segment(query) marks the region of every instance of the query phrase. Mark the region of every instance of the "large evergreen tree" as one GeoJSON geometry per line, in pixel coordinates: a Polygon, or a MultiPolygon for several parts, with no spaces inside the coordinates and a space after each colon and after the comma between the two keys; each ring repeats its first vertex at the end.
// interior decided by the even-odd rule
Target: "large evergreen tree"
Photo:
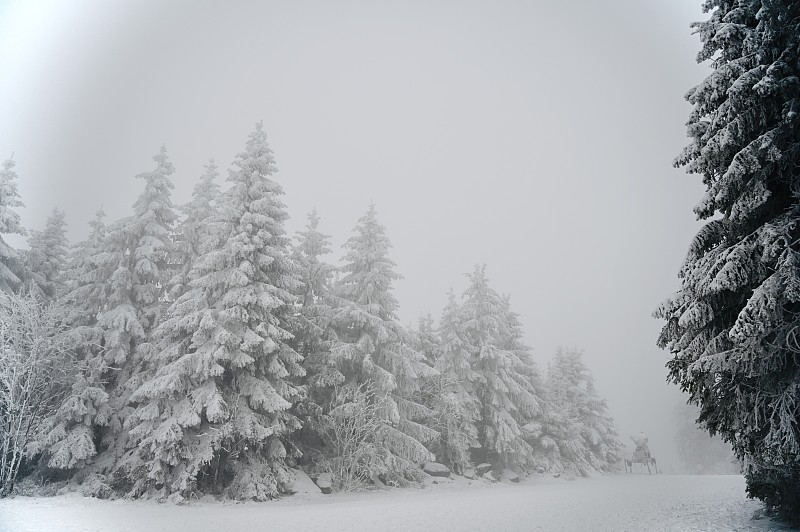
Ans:
{"type": "Polygon", "coordinates": [[[622,444],[619,439],[614,422],[608,413],[606,402],[597,393],[591,373],[582,360],[582,351],[572,348],[559,347],[548,367],[548,385],[549,395],[559,413],[563,416],[569,438],[561,441],[565,456],[572,460],[572,464],[581,474],[589,474],[586,466],[599,471],[608,471],[618,467],[621,459],[622,444]]]}
{"type": "Polygon", "coordinates": [[[31,231],[29,238],[29,249],[25,254],[27,269],[30,273],[30,285],[47,299],[54,300],[62,291],[64,287],[63,271],[66,265],[68,243],[66,235],[66,222],[64,212],[56,208],[48,218],[44,231],[31,231]]]}
{"type": "Polygon", "coordinates": [[[329,410],[335,397],[336,386],[345,381],[330,350],[337,340],[331,324],[332,317],[331,292],[335,268],[324,260],[324,256],[330,253],[330,237],[319,230],[320,219],[315,209],[308,216],[308,223],[303,231],[298,232],[292,255],[299,269],[300,284],[295,293],[299,306],[295,322],[293,346],[303,358],[303,366],[306,373],[303,383],[304,397],[296,406],[295,412],[302,424],[302,429],[295,434],[295,442],[302,451],[306,459],[310,459],[322,446],[324,411],[329,410]]]}
{"type": "Polygon", "coordinates": [[[98,325],[97,317],[104,308],[108,299],[108,283],[111,273],[104,258],[103,246],[106,228],[103,222],[105,214],[101,209],[90,224],[91,231],[87,239],[75,245],[67,257],[64,275],[64,292],[60,299],[66,312],[62,320],[70,328],[69,345],[79,362],[81,371],[75,374],[76,378],[71,390],[55,414],[44,422],[30,451],[33,455],[43,453],[49,467],[57,469],[81,469],[98,454],[97,434],[110,420],[110,408],[103,378],[105,368],[102,349],[103,329],[98,325]]]}
{"type": "Polygon", "coordinates": [[[426,363],[422,355],[413,349],[413,338],[399,323],[396,314],[398,304],[392,292],[392,283],[401,277],[394,271],[395,264],[388,256],[390,244],[383,225],[379,223],[374,205],[370,205],[366,214],[360,218],[353,235],[344,245],[346,252],[341,269],[344,274],[334,289],[338,302],[333,321],[339,341],[332,351],[339,368],[350,386],[370,384],[378,396],[386,399],[381,429],[375,436],[380,445],[387,450],[382,470],[388,480],[401,483],[404,478],[418,473],[417,463],[429,459],[431,455],[424,445],[437,436],[437,432],[422,424],[432,413],[416,399],[424,378],[436,372],[426,363]]]}
{"type": "Polygon", "coordinates": [[[126,422],[131,410],[128,404],[130,395],[141,383],[155,354],[152,332],[160,320],[166,285],[171,275],[168,266],[168,259],[172,251],[172,228],[177,217],[171,201],[173,166],[168,157],[164,146],[153,159],[156,164],[155,169],[135,176],[145,182],[144,189],[135,202],[133,215],[119,220],[109,227],[97,259],[101,268],[109,272],[106,300],[98,317],[98,324],[103,330],[104,361],[109,369],[106,375],[110,397],[111,416],[104,435],[104,444],[108,448],[102,464],[103,468],[113,468],[120,486],[125,483],[132,467],[129,458],[136,453],[137,438],[129,439],[126,422]]]}
{"type": "Polygon", "coordinates": [[[698,60],[709,60],[714,71],[686,96],[694,107],[687,124],[691,142],[675,163],[702,177],[707,192],[694,210],[699,219],[709,220],[693,239],[680,274],[682,286],[655,314],[667,322],[657,343],[674,355],[668,364],[670,379],[681,387],[700,408],[699,420],[712,432],[728,440],[744,463],[749,492],[800,521],[800,432],[797,407],[800,390],[799,344],[796,333],[800,319],[800,142],[800,3],[790,0],[735,2],[724,0],[706,0],[704,8],[710,15],[707,21],[695,24],[703,44],[698,60]]]}
{"type": "Polygon", "coordinates": [[[470,450],[478,447],[478,430],[476,424],[480,419],[481,411],[477,395],[477,388],[480,378],[472,366],[472,355],[469,350],[469,342],[455,294],[450,290],[448,303],[443,312],[438,332],[440,341],[434,348],[435,367],[440,374],[432,378],[430,397],[430,401],[440,436],[437,457],[444,463],[459,471],[467,467],[471,459],[470,450]]]}
{"type": "Polygon", "coordinates": [[[14,291],[18,289],[25,279],[23,262],[18,252],[4,240],[4,235],[15,235],[23,236],[27,234],[21,223],[20,217],[15,208],[23,206],[17,188],[15,166],[13,159],[7,159],[3,163],[0,173],[0,291],[14,291]]]}
{"type": "Polygon", "coordinates": [[[330,324],[332,316],[331,297],[333,278],[335,268],[322,259],[331,252],[330,245],[330,237],[319,230],[320,219],[315,209],[308,216],[308,223],[303,231],[297,233],[293,256],[299,269],[301,283],[297,294],[300,305],[295,343],[297,351],[303,355],[307,383],[311,397],[319,404],[324,403],[329,399],[331,388],[343,382],[344,377],[338,369],[330,351],[335,341],[335,335],[330,324]]]}
{"type": "Polygon", "coordinates": [[[480,416],[478,424],[478,440],[482,449],[481,458],[503,467],[508,466],[525,471],[538,465],[534,450],[525,438],[523,427],[541,414],[540,398],[531,378],[534,370],[528,366],[530,361],[527,351],[521,344],[518,337],[519,330],[513,316],[509,311],[508,302],[489,286],[484,266],[477,266],[470,276],[470,285],[465,292],[461,309],[463,324],[469,344],[473,370],[478,376],[476,393],[480,406],[480,416]]]}
{"type": "Polygon", "coordinates": [[[200,255],[189,273],[189,290],[172,303],[158,331],[158,356],[153,358],[156,373],[132,395],[137,407],[131,419],[131,434],[141,441],[137,458],[140,464],[132,491],[139,492],[150,490],[180,498],[196,490],[215,493],[223,491],[232,498],[263,500],[285,490],[291,478],[286,465],[288,435],[299,427],[296,418],[288,411],[300,393],[294,381],[304,374],[301,356],[289,345],[298,279],[283,226],[288,217],[280,197],[284,190],[271,178],[277,169],[260,122],[249,136],[244,152],[237,155],[227,180],[232,184],[220,203],[219,212],[208,221],[211,237],[203,243],[200,255]]]}

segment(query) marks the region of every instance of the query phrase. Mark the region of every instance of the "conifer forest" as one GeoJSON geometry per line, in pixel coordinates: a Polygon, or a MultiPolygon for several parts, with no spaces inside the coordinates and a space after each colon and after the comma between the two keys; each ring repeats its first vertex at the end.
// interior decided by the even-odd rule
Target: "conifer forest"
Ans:
{"type": "Polygon", "coordinates": [[[789,0],[690,0],[656,6],[625,0],[572,6],[479,2],[474,5],[254,4],[124,3],[113,6],[82,0],[73,6],[0,4],[0,171],[0,531],[81,530],[645,530],[783,530],[800,525],[800,5],[789,0]]]}

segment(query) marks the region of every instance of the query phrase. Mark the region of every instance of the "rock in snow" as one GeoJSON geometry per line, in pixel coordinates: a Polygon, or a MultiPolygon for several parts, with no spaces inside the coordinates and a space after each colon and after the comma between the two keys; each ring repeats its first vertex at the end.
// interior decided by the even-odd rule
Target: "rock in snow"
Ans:
{"type": "Polygon", "coordinates": [[[520,477],[516,473],[512,471],[506,470],[503,474],[504,478],[505,478],[514,483],[519,483],[520,481],[520,477]]]}
{"type": "Polygon", "coordinates": [[[320,490],[324,494],[328,494],[332,493],[332,475],[329,473],[323,473],[316,478],[316,484],[320,490]]]}
{"type": "Polygon", "coordinates": [[[476,466],[475,470],[477,475],[480,476],[484,476],[487,472],[491,470],[492,466],[488,463],[483,463],[476,466]]]}
{"type": "Polygon", "coordinates": [[[471,468],[468,468],[464,470],[463,475],[465,478],[472,480],[476,479],[476,474],[475,469],[471,468]]]}
{"type": "Polygon", "coordinates": [[[305,471],[296,468],[293,472],[295,476],[295,479],[289,491],[292,493],[309,494],[320,493],[321,489],[308,475],[305,471]]]}
{"type": "Polygon", "coordinates": [[[428,474],[432,476],[439,477],[450,477],[451,473],[449,468],[442,464],[435,462],[426,462],[423,466],[423,471],[428,474]]]}

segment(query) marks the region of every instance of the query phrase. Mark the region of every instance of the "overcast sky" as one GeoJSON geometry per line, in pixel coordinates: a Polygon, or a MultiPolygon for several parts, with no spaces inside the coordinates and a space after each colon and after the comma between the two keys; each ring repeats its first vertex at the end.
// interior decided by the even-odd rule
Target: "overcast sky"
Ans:
{"type": "Polygon", "coordinates": [[[66,210],[72,241],[86,237],[86,223],[102,203],[111,220],[128,214],[142,184],[132,176],[152,168],[152,157],[165,142],[176,168],[174,201],[185,202],[207,159],[214,156],[224,172],[258,119],[263,121],[275,154],[293,231],[304,225],[306,213],[315,205],[338,250],[372,200],[394,245],[393,256],[404,279],[395,285],[404,324],[429,311],[438,318],[450,286],[461,292],[475,263],[486,262],[491,285],[510,296],[543,371],[557,344],[581,346],[624,437],[641,429],[650,435],[652,450],[665,466],[675,461],[669,415],[680,394],[665,383],[667,355],[654,346],[661,324],[650,317],[652,310],[678,286],[676,274],[697,224],[691,211],[703,191],[700,179],[672,168],[670,163],[687,141],[684,126],[690,110],[682,95],[707,74],[694,60],[700,44],[688,24],[703,17],[699,0],[455,1],[338,2],[78,1],[67,2],[0,0],[0,159],[14,154],[26,208],[20,212],[27,227],[39,229],[54,206],[66,210]]]}

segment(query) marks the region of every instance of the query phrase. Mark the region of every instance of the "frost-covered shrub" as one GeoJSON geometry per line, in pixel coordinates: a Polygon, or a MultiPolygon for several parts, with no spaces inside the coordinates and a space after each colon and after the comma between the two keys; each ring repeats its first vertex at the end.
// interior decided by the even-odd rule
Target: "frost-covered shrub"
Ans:
{"type": "Polygon", "coordinates": [[[357,387],[349,386],[335,390],[330,408],[323,417],[321,426],[327,452],[322,455],[315,466],[316,473],[329,473],[332,477],[336,491],[351,491],[361,488],[376,478],[391,473],[392,457],[384,442],[386,435],[382,418],[382,411],[389,406],[385,396],[377,395],[372,386],[365,384],[357,387]]]}
{"type": "Polygon", "coordinates": [[[105,499],[109,498],[113,495],[113,491],[104,476],[97,474],[91,474],[80,484],[80,491],[84,496],[93,497],[101,499],[105,499]]]}
{"type": "Polygon", "coordinates": [[[18,295],[0,292],[0,498],[11,493],[23,462],[27,459],[35,458],[36,452],[31,450],[29,446],[45,421],[56,412],[80,368],[71,351],[62,319],[64,313],[62,308],[44,302],[34,293],[18,295]]]}

